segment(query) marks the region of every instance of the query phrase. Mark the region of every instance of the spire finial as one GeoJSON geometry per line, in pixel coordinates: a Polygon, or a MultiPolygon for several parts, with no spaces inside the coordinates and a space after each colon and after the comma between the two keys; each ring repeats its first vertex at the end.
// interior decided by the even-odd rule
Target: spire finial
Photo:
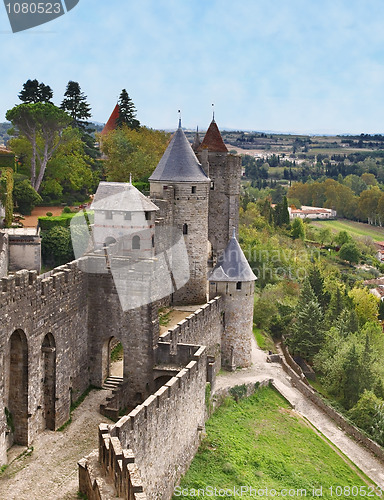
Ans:
{"type": "Polygon", "coordinates": [[[233,227],[233,231],[232,238],[236,239],[236,229],[234,225],[233,227]]]}
{"type": "Polygon", "coordinates": [[[179,108],[178,112],[179,116],[179,128],[181,128],[181,111],[179,108]]]}
{"type": "Polygon", "coordinates": [[[215,111],[214,106],[215,106],[213,102],[212,105],[212,110],[213,116],[212,120],[215,121],[215,111]]]}
{"type": "Polygon", "coordinates": [[[132,185],[132,175],[130,172],[129,185],[132,185]]]}

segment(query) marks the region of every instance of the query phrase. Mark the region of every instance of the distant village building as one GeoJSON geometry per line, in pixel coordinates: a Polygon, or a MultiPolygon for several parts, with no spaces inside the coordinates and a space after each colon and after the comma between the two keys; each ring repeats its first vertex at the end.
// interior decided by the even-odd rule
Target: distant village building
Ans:
{"type": "Polygon", "coordinates": [[[373,286],[369,291],[376,297],[383,302],[384,298],[384,277],[368,280],[366,280],[362,283],[367,286],[373,286]]]}
{"type": "Polygon", "coordinates": [[[337,213],[335,210],[327,208],[306,206],[302,205],[301,209],[295,209],[290,207],[288,208],[290,219],[300,218],[303,219],[307,218],[310,219],[333,219],[337,217],[337,213]]]}

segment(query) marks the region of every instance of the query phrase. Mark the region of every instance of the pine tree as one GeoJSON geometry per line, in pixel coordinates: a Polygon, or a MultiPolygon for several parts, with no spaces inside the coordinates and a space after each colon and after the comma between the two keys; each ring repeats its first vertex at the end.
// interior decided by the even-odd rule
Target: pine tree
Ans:
{"type": "Polygon", "coordinates": [[[132,100],[125,89],[123,89],[120,95],[118,103],[119,109],[119,116],[117,120],[117,125],[120,129],[124,124],[133,129],[138,129],[140,126],[140,122],[136,118],[136,109],[134,105],[132,100]]]}
{"type": "Polygon", "coordinates": [[[69,81],[65,92],[63,102],[62,100],[61,108],[69,114],[73,120],[74,126],[83,130],[85,130],[88,125],[87,119],[91,117],[90,106],[86,100],[87,98],[81,90],[79,83],[73,81],[69,81]]]}
{"type": "Polygon", "coordinates": [[[324,286],[324,279],[318,266],[317,265],[313,265],[309,273],[308,279],[310,284],[317,299],[319,303],[322,308],[323,312],[325,312],[327,306],[328,306],[330,298],[329,293],[325,291],[324,286]]]}
{"type": "Polygon", "coordinates": [[[349,409],[353,407],[357,402],[361,393],[361,384],[360,363],[359,356],[354,343],[351,348],[348,352],[345,360],[343,366],[344,373],[343,390],[343,403],[345,408],[349,409]]]}
{"type": "Polygon", "coordinates": [[[23,84],[23,88],[18,96],[20,100],[26,103],[50,102],[53,96],[53,92],[50,86],[40,83],[36,79],[32,80],[28,79],[26,83],[23,84]]]}
{"type": "Polygon", "coordinates": [[[323,322],[323,313],[311,286],[308,280],[304,281],[296,311],[296,319],[293,325],[291,334],[287,340],[289,346],[291,351],[301,354],[305,358],[311,358],[318,353],[324,342],[325,336],[323,322]]]}

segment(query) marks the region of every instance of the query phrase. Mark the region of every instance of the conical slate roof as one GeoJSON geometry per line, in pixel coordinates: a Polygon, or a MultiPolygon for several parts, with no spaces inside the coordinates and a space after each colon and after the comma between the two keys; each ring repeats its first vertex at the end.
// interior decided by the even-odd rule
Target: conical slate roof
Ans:
{"type": "Polygon", "coordinates": [[[111,182],[100,182],[98,187],[92,204],[90,209],[101,210],[126,211],[131,212],[156,211],[160,209],[153,203],[135,187],[131,183],[111,182]]]}
{"type": "Polygon", "coordinates": [[[234,229],[233,235],[220,259],[218,261],[209,278],[209,281],[222,281],[229,282],[236,281],[234,282],[243,281],[254,281],[257,279],[252,270],[236,238],[234,229]]]}
{"type": "Polygon", "coordinates": [[[213,119],[198,150],[199,151],[206,149],[213,152],[228,152],[228,150],[224,143],[220,132],[216,123],[214,119],[213,119]]]}
{"type": "Polygon", "coordinates": [[[148,181],[199,182],[206,182],[210,180],[205,173],[182,129],[179,123],[179,127],[173,136],[164,154],[148,181]]]}
{"type": "Polygon", "coordinates": [[[108,121],[101,132],[101,135],[105,135],[111,131],[116,129],[116,122],[119,116],[119,107],[117,103],[108,121]]]}

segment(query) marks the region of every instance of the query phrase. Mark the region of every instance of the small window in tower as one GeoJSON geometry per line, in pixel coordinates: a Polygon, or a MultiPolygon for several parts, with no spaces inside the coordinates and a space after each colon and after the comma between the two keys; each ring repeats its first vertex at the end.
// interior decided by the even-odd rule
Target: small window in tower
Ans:
{"type": "Polygon", "coordinates": [[[213,190],[214,190],[214,181],[211,181],[210,185],[210,189],[213,190]]]}
{"type": "Polygon", "coordinates": [[[236,287],[237,290],[241,290],[242,288],[242,282],[237,282],[236,287]]]}
{"type": "Polygon", "coordinates": [[[183,235],[187,235],[188,233],[188,225],[185,223],[183,226],[183,235]]]}
{"type": "Polygon", "coordinates": [[[155,238],[153,234],[152,236],[152,248],[154,248],[155,244],[155,238]]]}
{"type": "Polygon", "coordinates": [[[125,212],[124,215],[124,219],[126,220],[130,220],[132,219],[131,212],[125,212]]]}
{"type": "Polygon", "coordinates": [[[196,186],[192,186],[191,192],[193,193],[191,194],[195,194],[196,192],[196,186]]]}
{"type": "Polygon", "coordinates": [[[140,237],[136,235],[132,239],[132,249],[140,249],[140,237]]]}
{"type": "Polygon", "coordinates": [[[112,219],[113,217],[112,211],[105,211],[105,219],[112,219]]]}
{"type": "Polygon", "coordinates": [[[145,214],[145,220],[151,220],[151,212],[146,211],[145,214]]]}

